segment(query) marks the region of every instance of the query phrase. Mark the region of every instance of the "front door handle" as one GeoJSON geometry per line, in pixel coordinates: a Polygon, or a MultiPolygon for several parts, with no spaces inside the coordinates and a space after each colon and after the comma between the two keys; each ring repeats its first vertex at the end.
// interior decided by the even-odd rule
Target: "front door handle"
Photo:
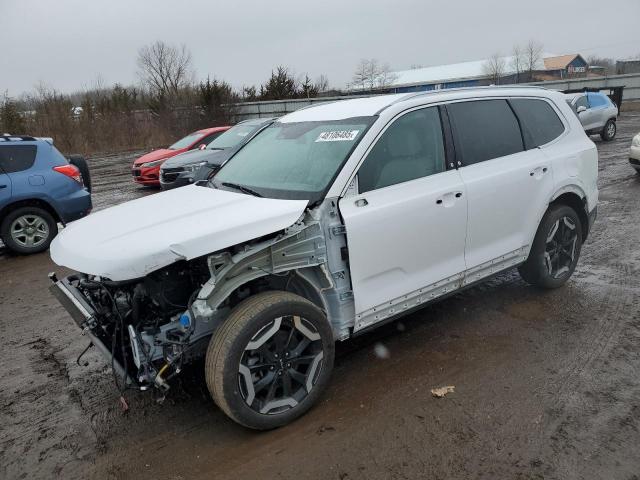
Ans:
{"type": "Polygon", "coordinates": [[[0,189],[7,188],[7,185],[3,185],[5,184],[1,185],[0,184],[0,189]]]}
{"type": "Polygon", "coordinates": [[[355,201],[354,203],[356,207],[363,207],[368,205],[368,201],[366,199],[362,198],[355,201]]]}

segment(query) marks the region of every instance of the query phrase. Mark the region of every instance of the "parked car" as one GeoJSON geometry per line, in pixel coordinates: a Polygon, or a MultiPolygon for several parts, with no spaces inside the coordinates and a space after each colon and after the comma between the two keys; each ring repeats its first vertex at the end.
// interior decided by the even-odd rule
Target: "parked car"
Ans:
{"type": "Polygon", "coordinates": [[[288,423],[312,407],[327,384],[334,361],[334,341],[345,340],[515,266],[526,281],[541,288],[560,288],[572,274],[596,214],[598,158],[595,144],[588,138],[561,93],[530,87],[494,87],[380,96],[322,104],[288,114],[261,131],[225,164],[207,186],[193,185],[142,198],[104,210],[70,226],[51,245],[53,262],[81,272],[59,279],[53,275],[53,292],[121,377],[137,387],[166,389],[184,365],[204,356],[205,381],[214,400],[227,415],[247,428],[268,429],[288,423]]]}
{"type": "Polygon", "coordinates": [[[617,128],[616,121],[618,114],[618,108],[605,94],[597,92],[572,93],[566,95],[567,101],[577,115],[587,134],[592,135],[599,134],[603,141],[609,141],[615,138],[617,128]]]}
{"type": "Polygon", "coordinates": [[[179,140],[167,148],[152,151],[135,160],[132,169],[132,174],[135,182],[145,186],[160,186],[159,174],[161,165],[169,158],[194,149],[204,148],[218,136],[230,128],[229,126],[204,129],[194,132],[179,140]]]}
{"type": "Polygon", "coordinates": [[[54,147],[52,139],[43,139],[19,135],[1,135],[0,140],[0,238],[6,247],[16,253],[27,254],[40,252],[47,249],[58,232],[58,223],[66,224],[87,215],[92,207],[90,189],[90,176],[86,163],[82,157],[74,156],[67,159],[54,147]]]}
{"type": "Polygon", "coordinates": [[[191,184],[198,180],[208,180],[220,167],[224,163],[260,130],[274,121],[273,117],[268,119],[251,119],[239,123],[216,138],[203,149],[190,151],[171,158],[162,165],[160,171],[160,182],[162,189],[170,189],[191,184]]]}
{"type": "Polygon", "coordinates": [[[631,165],[636,171],[636,173],[640,175],[640,133],[637,133],[632,140],[629,156],[629,161],[631,165]]]}

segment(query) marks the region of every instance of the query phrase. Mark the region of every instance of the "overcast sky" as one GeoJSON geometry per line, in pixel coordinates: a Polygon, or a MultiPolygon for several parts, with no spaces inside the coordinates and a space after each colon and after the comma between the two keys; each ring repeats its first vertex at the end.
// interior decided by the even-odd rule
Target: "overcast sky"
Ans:
{"type": "Polygon", "coordinates": [[[348,82],[359,59],[372,57],[388,63],[396,71],[418,64],[426,66],[482,59],[498,51],[508,56],[514,44],[537,38],[547,52],[622,57],[640,55],[640,0],[502,0],[421,0],[348,0],[298,1],[290,0],[251,0],[218,2],[203,0],[0,0],[0,93],[8,90],[13,97],[29,91],[40,82],[59,90],[69,92],[92,86],[99,76],[108,85],[115,83],[131,84],[136,82],[136,54],[140,47],[159,39],[172,44],[185,44],[192,52],[197,78],[209,76],[226,80],[237,87],[262,83],[276,65],[285,65],[297,74],[307,73],[313,78],[326,73],[332,87],[342,87],[348,82]]]}

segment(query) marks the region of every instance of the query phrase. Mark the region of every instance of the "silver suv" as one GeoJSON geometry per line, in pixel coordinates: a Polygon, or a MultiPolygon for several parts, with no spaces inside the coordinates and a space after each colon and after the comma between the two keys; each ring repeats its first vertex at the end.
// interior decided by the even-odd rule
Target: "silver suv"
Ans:
{"type": "Polygon", "coordinates": [[[605,94],[598,92],[583,92],[583,93],[566,94],[567,101],[577,115],[586,133],[590,135],[599,134],[604,142],[613,140],[616,134],[616,119],[618,115],[618,108],[605,94]]]}

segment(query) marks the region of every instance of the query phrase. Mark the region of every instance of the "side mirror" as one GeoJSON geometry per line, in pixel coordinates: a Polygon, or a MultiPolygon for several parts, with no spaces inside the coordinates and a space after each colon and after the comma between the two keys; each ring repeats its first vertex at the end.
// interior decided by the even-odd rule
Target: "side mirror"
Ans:
{"type": "Polygon", "coordinates": [[[199,150],[204,150],[206,148],[206,144],[200,144],[198,147],[199,150]]]}
{"type": "Polygon", "coordinates": [[[587,110],[587,107],[583,106],[579,106],[577,109],[577,113],[579,114],[587,110]]]}

